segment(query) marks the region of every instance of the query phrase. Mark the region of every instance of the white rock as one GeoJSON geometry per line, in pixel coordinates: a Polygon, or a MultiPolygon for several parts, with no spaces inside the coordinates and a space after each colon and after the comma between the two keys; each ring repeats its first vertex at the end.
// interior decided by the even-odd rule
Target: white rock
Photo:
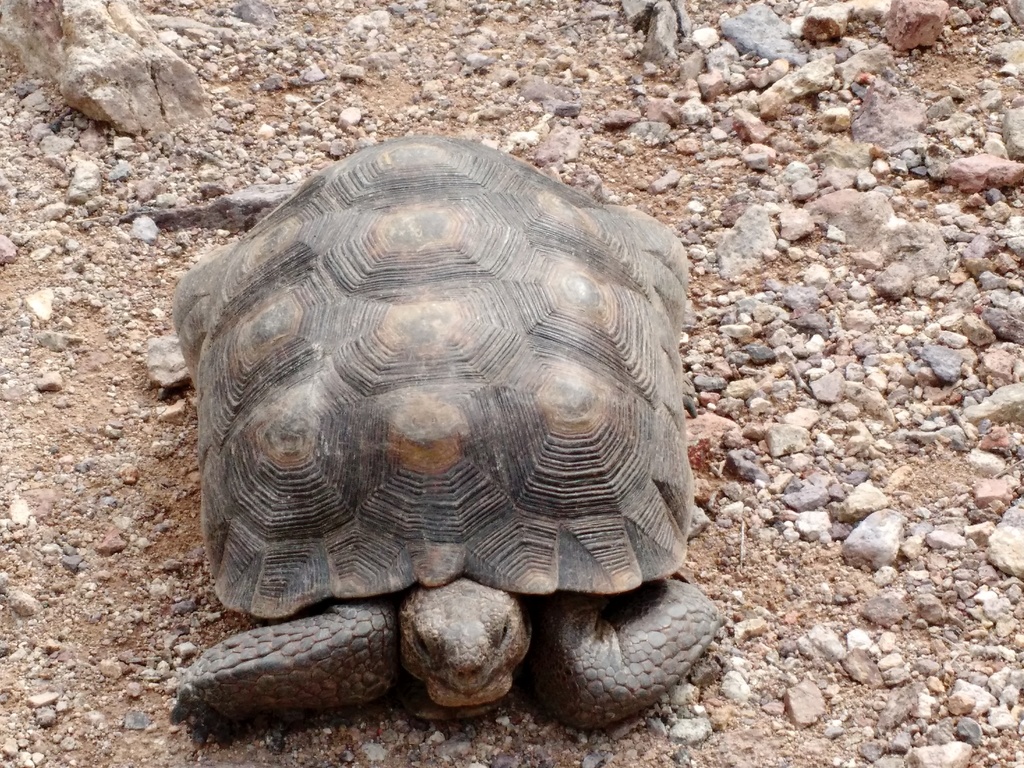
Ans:
{"type": "Polygon", "coordinates": [[[798,513],[794,525],[801,537],[806,541],[820,541],[822,534],[830,532],[832,524],[829,516],[827,512],[822,510],[812,510],[798,513]]]}
{"type": "Polygon", "coordinates": [[[696,45],[703,50],[707,50],[718,44],[720,38],[717,30],[711,27],[704,27],[693,30],[691,38],[696,45]]]}
{"type": "Polygon", "coordinates": [[[740,672],[735,670],[731,670],[723,676],[720,688],[722,694],[725,698],[742,703],[748,702],[752,693],[749,685],[740,672]]]}
{"type": "Polygon", "coordinates": [[[875,570],[895,562],[899,547],[905,521],[903,516],[892,510],[879,510],[866,517],[850,534],[843,543],[842,553],[844,558],[849,565],[856,567],[866,567],[875,570]]]}
{"type": "Polygon", "coordinates": [[[1005,471],[1006,467],[1006,462],[1002,459],[994,454],[978,449],[972,449],[968,455],[967,460],[970,465],[980,477],[991,478],[997,477],[1005,471]]]}
{"type": "Polygon", "coordinates": [[[971,746],[963,742],[954,741],[946,744],[918,747],[911,749],[907,756],[907,768],[968,768],[973,750],[971,746]]]}
{"type": "Polygon", "coordinates": [[[36,317],[44,322],[50,320],[52,313],[52,306],[54,298],[54,291],[48,287],[27,295],[24,300],[27,307],[36,317]]]}
{"type": "Polygon", "coordinates": [[[989,536],[987,558],[992,565],[1007,574],[1024,579],[1024,528],[1004,524],[997,527],[989,536]]]}

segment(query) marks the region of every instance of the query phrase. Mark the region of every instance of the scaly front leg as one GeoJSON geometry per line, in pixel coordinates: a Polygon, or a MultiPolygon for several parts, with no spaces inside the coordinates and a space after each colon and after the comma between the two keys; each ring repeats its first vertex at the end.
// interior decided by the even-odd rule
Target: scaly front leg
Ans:
{"type": "Polygon", "coordinates": [[[648,583],[630,593],[612,598],[564,593],[545,599],[536,623],[530,657],[531,677],[540,702],[564,723],[581,728],[602,727],[640,711],[654,703],[688,674],[694,662],[702,655],[722,624],[717,609],[694,585],[670,580],[648,583]]]}
{"type": "Polygon", "coordinates": [[[393,601],[383,599],[340,604],[329,607],[323,613],[234,635],[204,653],[183,676],[172,716],[174,722],[189,720],[201,726],[211,711],[229,719],[242,719],[259,712],[293,709],[326,709],[367,702],[384,694],[397,680],[399,670],[397,609],[393,601]]]}

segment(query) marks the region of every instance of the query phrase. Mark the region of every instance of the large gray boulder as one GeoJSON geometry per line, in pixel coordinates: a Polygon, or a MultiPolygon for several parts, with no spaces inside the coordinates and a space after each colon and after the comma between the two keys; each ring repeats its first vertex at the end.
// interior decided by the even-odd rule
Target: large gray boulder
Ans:
{"type": "Polygon", "coordinates": [[[165,130],[211,116],[209,105],[195,71],[159,40],[134,0],[2,0],[0,7],[0,45],[18,57],[29,73],[55,82],[67,104],[94,119],[112,124],[118,130],[133,134],[165,130]]]}

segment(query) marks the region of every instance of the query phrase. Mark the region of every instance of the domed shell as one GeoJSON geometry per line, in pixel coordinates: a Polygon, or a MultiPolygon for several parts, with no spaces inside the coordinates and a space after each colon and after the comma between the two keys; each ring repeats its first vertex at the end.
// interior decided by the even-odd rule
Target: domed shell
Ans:
{"type": "Polygon", "coordinates": [[[326,598],[359,598],[401,590],[413,584],[440,585],[462,576],[509,592],[543,594],[559,590],[614,594],[674,572],[683,562],[692,502],[677,342],[687,288],[685,252],[668,229],[636,211],[603,206],[501,152],[464,140],[416,137],[374,145],[318,173],[246,236],[204,259],[184,276],[176,292],[174,318],[198,393],[203,535],[223,604],[264,618],[282,617],[326,598]]]}

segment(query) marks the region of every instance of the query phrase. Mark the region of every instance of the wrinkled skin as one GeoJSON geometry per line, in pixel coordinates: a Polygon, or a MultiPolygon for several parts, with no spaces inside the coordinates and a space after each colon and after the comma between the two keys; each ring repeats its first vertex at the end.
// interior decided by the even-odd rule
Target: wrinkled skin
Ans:
{"type": "Polygon", "coordinates": [[[425,685],[429,699],[414,707],[421,716],[436,717],[478,713],[507,694],[515,671],[530,651],[528,669],[541,704],[566,724],[584,728],[602,727],[649,707],[684,677],[709,644],[722,623],[714,606],[695,586],[672,580],[652,582],[624,595],[611,597],[564,593],[537,599],[533,626],[520,598],[461,578],[441,588],[413,588],[400,605],[388,597],[336,604],[319,614],[239,633],[205,652],[183,677],[173,718],[201,723],[211,717],[242,719],[259,712],[293,709],[326,709],[367,702],[384,694],[397,680],[402,667],[425,685]]]}

